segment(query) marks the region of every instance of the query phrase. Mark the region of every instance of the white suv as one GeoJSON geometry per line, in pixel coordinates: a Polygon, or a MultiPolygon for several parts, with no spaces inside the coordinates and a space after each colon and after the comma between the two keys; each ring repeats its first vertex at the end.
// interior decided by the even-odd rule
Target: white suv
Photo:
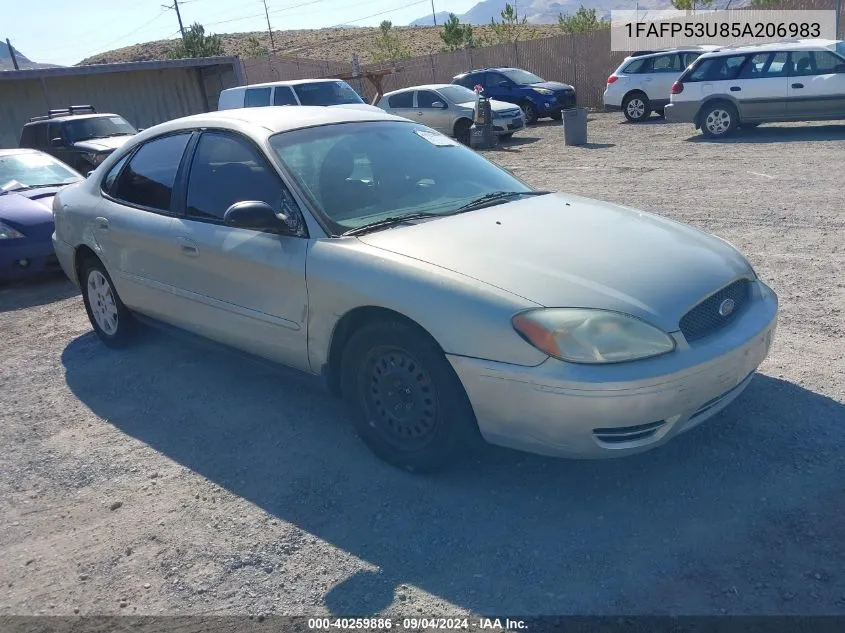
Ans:
{"type": "Polygon", "coordinates": [[[845,119],[845,41],[827,40],[799,40],[763,45],[728,47],[701,56],[673,85],[670,104],[665,109],[667,121],[690,122],[707,137],[716,138],[727,136],[740,127],[753,127],[764,122],[830,120],[845,119]]]}
{"type": "Polygon", "coordinates": [[[627,57],[607,80],[607,85],[604,95],[604,105],[607,110],[621,110],[630,122],[639,122],[645,120],[656,110],[662,116],[664,107],[669,103],[671,86],[681,73],[703,53],[719,49],[715,46],[703,45],[668,50],[636,52],[627,57]]]}

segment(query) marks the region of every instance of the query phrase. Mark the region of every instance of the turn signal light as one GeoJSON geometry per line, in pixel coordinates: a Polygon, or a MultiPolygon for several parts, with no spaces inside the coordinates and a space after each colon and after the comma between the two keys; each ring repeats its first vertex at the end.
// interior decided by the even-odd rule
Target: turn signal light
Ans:
{"type": "Polygon", "coordinates": [[[616,80],[617,82],[618,77],[614,75],[610,75],[607,80],[607,83],[608,85],[614,83],[616,80]]]}
{"type": "Polygon", "coordinates": [[[671,94],[678,94],[682,92],[684,88],[683,84],[678,81],[674,82],[671,88],[671,94]]]}

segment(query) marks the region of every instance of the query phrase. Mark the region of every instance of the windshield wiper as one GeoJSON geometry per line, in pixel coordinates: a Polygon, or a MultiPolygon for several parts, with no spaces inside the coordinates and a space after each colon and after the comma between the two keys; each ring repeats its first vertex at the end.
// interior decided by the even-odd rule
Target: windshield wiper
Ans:
{"type": "Polygon", "coordinates": [[[547,195],[553,193],[550,191],[535,190],[531,191],[498,191],[486,194],[456,209],[453,213],[459,213],[491,206],[521,196],[532,196],[547,195]]]}
{"type": "Polygon", "coordinates": [[[384,228],[412,220],[419,219],[439,217],[443,217],[444,214],[425,212],[420,212],[399,216],[393,216],[365,225],[347,230],[340,235],[342,236],[359,235],[367,232],[384,228]]]}

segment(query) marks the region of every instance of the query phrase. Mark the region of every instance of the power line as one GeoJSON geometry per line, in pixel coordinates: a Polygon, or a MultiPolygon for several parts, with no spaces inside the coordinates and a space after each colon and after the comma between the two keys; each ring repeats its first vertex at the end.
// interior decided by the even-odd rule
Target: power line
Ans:
{"type": "MultiPolygon", "coordinates": [[[[99,48],[110,46],[115,42],[119,41],[138,33],[166,14],[166,10],[162,10],[152,18],[138,27],[118,38],[114,39],[102,44],[94,43],[91,45],[99,48]]],[[[62,50],[66,50],[70,48],[74,48],[78,45],[75,43],[44,49],[40,49],[40,53],[62,50]]]]}
{"type": "Polygon", "coordinates": [[[183,40],[185,39],[185,30],[183,24],[179,7],[179,0],[173,0],[173,5],[162,5],[163,8],[167,10],[175,10],[177,17],[179,25],[179,29],[183,40]]]}
{"type": "Polygon", "coordinates": [[[371,18],[395,12],[403,9],[422,4],[427,4],[430,0],[417,0],[417,1],[391,9],[353,20],[349,20],[334,26],[341,26],[344,24],[355,24],[353,23],[364,21],[371,18]]]}

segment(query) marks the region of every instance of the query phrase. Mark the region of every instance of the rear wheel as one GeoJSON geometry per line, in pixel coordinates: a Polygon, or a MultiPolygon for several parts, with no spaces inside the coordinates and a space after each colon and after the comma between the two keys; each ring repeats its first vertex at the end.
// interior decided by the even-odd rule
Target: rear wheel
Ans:
{"type": "Polygon", "coordinates": [[[623,112],[627,120],[633,122],[640,122],[648,118],[651,114],[651,108],[649,100],[644,93],[634,93],[625,97],[622,106],[623,112]]]}
{"type": "Polygon", "coordinates": [[[463,388],[448,361],[434,341],[411,325],[397,321],[384,320],[367,324],[353,334],[344,349],[341,368],[343,394],[352,415],[357,433],[375,454],[394,466],[414,472],[433,472],[441,469],[447,460],[457,452],[464,442],[477,434],[473,413],[463,388]]]}
{"type": "Polygon", "coordinates": [[[113,283],[104,266],[99,260],[92,257],[86,260],[81,266],[80,283],[82,288],[83,302],[90,321],[96,334],[109,347],[122,347],[128,343],[134,330],[135,323],[132,315],[120,299],[114,287],[113,283]]]}
{"type": "Polygon", "coordinates": [[[736,109],[731,104],[722,102],[706,105],[702,111],[699,119],[702,132],[707,138],[723,138],[734,132],[737,128],[739,123],[736,109]]]}
{"type": "Polygon", "coordinates": [[[520,106],[524,115],[526,125],[532,125],[537,123],[539,116],[536,108],[531,102],[525,102],[520,106]]]}

